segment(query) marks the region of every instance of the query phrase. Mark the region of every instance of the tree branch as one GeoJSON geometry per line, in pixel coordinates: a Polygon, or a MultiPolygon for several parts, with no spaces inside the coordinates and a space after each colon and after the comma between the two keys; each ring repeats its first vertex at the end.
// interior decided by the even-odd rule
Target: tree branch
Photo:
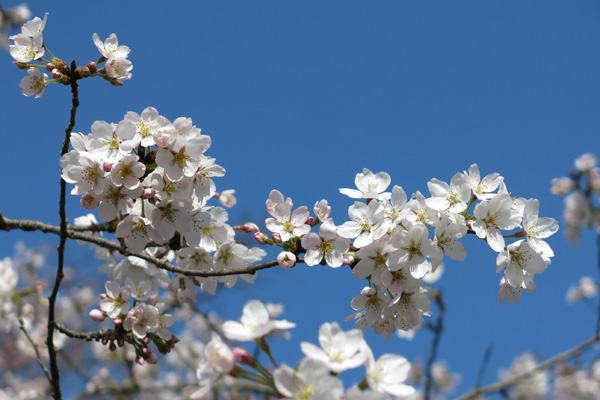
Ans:
{"type": "MultiPolygon", "coordinates": [[[[51,383],[54,400],[62,400],[60,384],[60,373],[57,360],[57,352],[53,342],[53,335],[55,327],[55,305],[60,285],[63,278],[64,257],[66,242],[68,237],[67,232],[66,201],[66,183],[61,176],[60,183],[60,195],[59,204],[60,226],[60,239],[58,247],[58,264],[56,277],[53,289],[49,298],[49,308],[47,328],[48,332],[47,343],[49,357],[50,369],[52,379],[51,383]]],[[[77,82],[76,63],[73,59],[71,65],[71,69],[69,74],[71,83],[72,104],[69,123],[65,129],[65,137],[61,151],[61,157],[65,155],[68,151],[70,143],[70,136],[74,128],[77,110],[80,103],[78,95],[79,87],[77,82]]]]}
{"type": "MultiPolygon", "coordinates": [[[[197,271],[181,268],[167,261],[158,259],[146,254],[136,253],[132,253],[118,243],[110,240],[79,232],[73,230],[67,229],[66,234],[68,238],[92,243],[107,249],[115,251],[127,256],[134,256],[154,264],[159,268],[164,269],[171,272],[189,276],[206,277],[217,277],[246,274],[254,274],[260,270],[278,266],[278,262],[276,260],[254,265],[241,269],[228,271],[224,270],[218,271],[197,271]]],[[[46,233],[51,233],[60,235],[60,227],[33,220],[14,220],[3,217],[0,211],[0,230],[9,231],[15,229],[19,229],[25,231],[40,231],[46,233]]],[[[304,258],[298,258],[296,262],[303,263],[304,258]]]]}
{"type": "Polygon", "coordinates": [[[433,327],[434,335],[430,357],[427,364],[425,374],[425,384],[424,399],[429,400],[433,383],[432,370],[433,365],[437,356],[437,351],[443,330],[443,320],[445,312],[445,303],[443,300],[440,289],[436,292],[432,293],[432,299],[438,304],[438,317],[435,326],[433,327]]]}
{"type": "Polygon", "coordinates": [[[19,314],[18,320],[21,330],[25,335],[28,340],[32,346],[35,352],[38,362],[42,368],[50,384],[52,385],[52,379],[50,373],[48,369],[44,363],[41,357],[38,347],[32,339],[25,328],[23,318],[19,314]]]}
{"type": "Polygon", "coordinates": [[[100,330],[96,332],[80,332],[72,330],[59,323],[55,322],[54,324],[56,329],[67,336],[71,338],[84,339],[88,341],[95,340],[99,340],[106,337],[107,332],[104,330],[100,330]]]}
{"type": "Polygon", "coordinates": [[[474,389],[471,391],[456,399],[457,400],[464,400],[473,399],[482,394],[493,392],[500,392],[532,376],[539,371],[547,369],[567,360],[577,354],[596,343],[600,341],[600,337],[594,336],[568,350],[558,354],[540,363],[533,369],[518,375],[511,376],[505,380],[494,383],[489,385],[474,389]]]}

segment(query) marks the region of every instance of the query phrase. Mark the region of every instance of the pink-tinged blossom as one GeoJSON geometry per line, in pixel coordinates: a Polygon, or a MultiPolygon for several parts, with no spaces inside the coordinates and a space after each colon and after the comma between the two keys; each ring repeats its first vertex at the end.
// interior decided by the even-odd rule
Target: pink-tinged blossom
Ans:
{"type": "Polygon", "coordinates": [[[220,336],[213,331],[211,340],[207,344],[204,349],[204,356],[206,361],[213,369],[215,371],[221,374],[229,374],[235,365],[235,361],[233,352],[229,346],[223,342],[220,336]]]}
{"type": "Polygon", "coordinates": [[[345,320],[357,319],[355,326],[357,328],[364,332],[365,331],[376,323],[385,308],[387,308],[389,303],[389,295],[384,290],[380,290],[370,287],[365,287],[358,296],[354,297],[351,301],[351,306],[353,309],[358,311],[348,316],[345,320]]]}
{"type": "Polygon", "coordinates": [[[260,300],[251,300],[246,303],[243,310],[243,314],[239,323],[235,321],[227,321],[222,325],[224,336],[231,340],[244,341],[252,341],[261,338],[274,330],[284,330],[294,328],[295,324],[285,320],[272,320],[266,307],[260,300]]]}
{"type": "Polygon", "coordinates": [[[308,233],[303,237],[301,242],[302,246],[306,251],[305,259],[305,263],[309,266],[317,265],[324,259],[329,266],[333,268],[340,267],[343,263],[343,254],[349,250],[350,241],[347,239],[339,237],[336,233],[336,228],[333,222],[327,221],[321,225],[319,234],[312,232],[308,233]]]}
{"type": "Polygon", "coordinates": [[[422,285],[421,280],[413,277],[410,273],[407,268],[401,268],[395,271],[390,271],[386,269],[382,271],[380,280],[382,285],[392,294],[396,296],[406,292],[411,291],[422,285]]]}
{"type": "Polygon", "coordinates": [[[291,209],[287,205],[279,203],[281,204],[276,205],[271,213],[276,218],[267,218],[265,222],[267,228],[272,232],[280,234],[282,242],[285,242],[293,238],[302,236],[308,233],[311,229],[310,225],[306,224],[306,221],[310,215],[306,206],[302,206],[298,208],[292,213],[290,214],[291,209]]]}
{"type": "Polygon", "coordinates": [[[362,279],[370,276],[370,280],[379,286],[382,283],[381,278],[383,271],[387,270],[388,260],[388,255],[396,250],[392,245],[388,237],[383,237],[366,246],[362,247],[356,254],[360,260],[357,263],[352,270],[352,273],[356,279],[362,279]]]}
{"type": "Polygon", "coordinates": [[[111,167],[111,179],[116,186],[122,185],[131,190],[138,188],[141,184],[140,180],[145,173],[146,167],[143,163],[139,162],[138,156],[134,154],[127,154],[111,167]]]}
{"type": "Polygon", "coordinates": [[[523,215],[523,225],[527,240],[532,249],[548,257],[552,257],[554,254],[551,248],[543,239],[552,235],[558,231],[558,222],[552,218],[538,218],[539,212],[539,201],[536,199],[529,199],[525,204],[523,215]]]}
{"type": "Polygon", "coordinates": [[[323,222],[329,220],[330,220],[331,207],[328,204],[328,200],[324,199],[314,204],[313,212],[319,220],[323,222]]]}
{"type": "Polygon", "coordinates": [[[541,254],[538,253],[530,247],[529,243],[522,240],[520,240],[507,246],[505,250],[501,251],[498,255],[496,263],[497,265],[497,272],[504,270],[507,281],[512,286],[517,288],[527,284],[526,277],[526,273],[533,275],[544,272],[549,262],[545,261],[541,254]]]}
{"type": "Polygon", "coordinates": [[[375,174],[365,167],[362,173],[358,173],[355,178],[355,184],[358,189],[339,189],[341,193],[353,198],[364,199],[375,199],[384,200],[390,198],[390,194],[385,192],[391,181],[391,177],[385,172],[380,172],[375,174]]]}
{"type": "Polygon", "coordinates": [[[19,86],[22,88],[24,96],[35,96],[35,98],[39,98],[43,95],[48,84],[48,75],[42,72],[37,68],[32,67],[27,71],[28,75],[22,79],[19,86]]]}
{"type": "Polygon", "coordinates": [[[100,309],[113,319],[121,316],[127,314],[130,308],[130,301],[131,291],[128,285],[120,286],[117,282],[109,281],[105,283],[106,296],[100,302],[100,309]]]}
{"type": "Polygon", "coordinates": [[[320,361],[326,364],[327,368],[335,373],[339,373],[349,369],[355,368],[365,363],[367,355],[364,351],[366,344],[363,337],[362,331],[355,329],[346,332],[341,330],[340,326],[335,322],[331,323],[324,323],[319,330],[319,342],[322,347],[318,347],[310,343],[306,342],[301,342],[301,348],[306,357],[312,359],[320,361]]]}
{"type": "Polygon", "coordinates": [[[407,206],[407,196],[402,187],[395,185],[392,189],[390,200],[385,203],[384,217],[389,231],[393,231],[400,222],[407,216],[410,211],[410,206],[407,206]]]}
{"type": "Polygon", "coordinates": [[[463,212],[466,208],[471,196],[471,189],[464,174],[458,173],[453,176],[449,185],[445,182],[433,178],[427,185],[432,196],[431,198],[426,199],[426,204],[433,209],[440,211],[447,211],[451,213],[458,213],[463,212]]]}
{"type": "Polygon", "coordinates": [[[438,249],[431,258],[432,264],[432,270],[435,271],[442,261],[444,253],[445,254],[452,259],[462,261],[464,261],[467,255],[464,245],[461,242],[457,241],[467,233],[467,228],[464,222],[464,218],[460,218],[460,222],[456,223],[448,223],[448,219],[443,219],[441,223],[435,228],[435,235],[434,244],[438,249]]]}
{"type": "Polygon", "coordinates": [[[131,153],[132,150],[139,145],[139,140],[136,140],[136,130],[135,125],[130,121],[124,120],[116,124],[109,123],[104,121],[95,121],[91,128],[91,133],[88,137],[89,142],[89,151],[93,154],[95,158],[100,159],[107,163],[114,163],[131,153]]]}
{"type": "Polygon", "coordinates": [[[157,109],[153,107],[148,107],[142,111],[141,115],[131,111],[125,115],[124,119],[133,123],[136,128],[136,140],[144,147],[149,147],[155,145],[153,135],[158,132],[161,127],[168,123],[167,119],[159,115],[157,109]]]}
{"type": "Polygon", "coordinates": [[[120,187],[115,186],[109,182],[106,189],[101,195],[97,196],[100,201],[99,209],[98,210],[100,218],[105,221],[111,221],[117,216],[119,212],[126,214],[130,212],[133,207],[133,199],[139,197],[142,191],[141,186],[134,190],[130,190],[122,186],[120,187]]]}
{"type": "Polygon", "coordinates": [[[491,248],[495,251],[499,252],[503,250],[505,246],[505,242],[500,229],[505,229],[509,230],[515,228],[511,220],[511,214],[512,200],[508,194],[496,194],[488,201],[482,201],[475,207],[474,214],[476,221],[472,224],[472,228],[480,239],[486,239],[491,248]]]}
{"type": "Polygon", "coordinates": [[[266,201],[266,207],[269,214],[276,218],[278,213],[275,209],[279,205],[284,205],[287,209],[291,210],[293,207],[293,203],[291,198],[289,196],[286,200],[279,190],[273,189],[270,193],[268,198],[266,201]]]}
{"type": "Polygon", "coordinates": [[[184,237],[189,246],[198,246],[210,252],[216,251],[218,244],[234,240],[235,233],[232,227],[226,223],[228,220],[228,214],[226,210],[221,207],[216,207],[207,211],[197,210],[191,213],[189,217],[192,224],[191,228],[186,232],[182,232],[184,237]]]}
{"type": "Polygon", "coordinates": [[[225,207],[231,208],[232,207],[237,203],[237,200],[235,196],[234,197],[235,190],[231,189],[229,190],[225,190],[221,192],[218,199],[219,199],[219,203],[225,207]]]}
{"type": "Polygon", "coordinates": [[[191,189],[196,196],[199,202],[200,202],[215,195],[216,191],[216,187],[212,177],[222,177],[226,172],[224,168],[216,164],[216,159],[209,157],[203,156],[200,160],[198,168],[192,178],[191,185],[191,189]]]}
{"type": "Polygon", "coordinates": [[[158,310],[155,306],[144,303],[139,303],[137,306],[129,310],[123,322],[123,328],[127,331],[131,331],[137,339],[142,339],[146,337],[147,333],[153,333],[159,328],[158,315],[158,310]]]}
{"type": "Polygon", "coordinates": [[[367,372],[366,377],[369,387],[373,390],[396,396],[409,396],[415,392],[414,388],[403,383],[407,380],[410,370],[410,363],[402,356],[391,354],[384,354],[376,361],[369,347],[365,347],[368,354],[366,365],[367,372]]]}
{"type": "Polygon", "coordinates": [[[156,335],[162,339],[167,341],[172,339],[172,335],[168,328],[174,324],[176,319],[172,314],[164,314],[165,303],[160,302],[156,305],[158,312],[158,328],[156,331],[156,335]]]}
{"type": "Polygon", "coordinates": [[[494,196],[492,193],[498,188],[503,181],[503,178],[497,173],[490,174],[481,179],[480,176],[480,172],[477,164],[472,164],[470,167],[468,172],[464,172],[467,181],[470,186],[473,193],[479,200],[487,200],[494,196]]]}
{"type": "Polygon", "coordinates": [[[161,201],[151,213],[151,220],[156,230],[160,233],[164,240],[170,240],[174,235],[176,231],[183,232],[187,232],[191,230],[192,226],[192,222],[189,216],[189,212],[192,210],[192,206],[188,201],[181,199],[174,199],[170,200],[166,199],[161,201]]]}
{"type": "Polygon", "coordinates": [[[104,193],[107,185],[110,182],[104,171],[103,166],[98,159],[93,158],[88,154],[83,154],[77,157],[73,157],[71,160],[77,163],[63,167],[62,178],[67,182],[76,184],[70,193],[76,195],[87,193],[91,191],[98,196],[104,193]]]}
{"type": "Polygon", "coordinates": [[[574,164],[577,170],[584,173],[590,170],[596,166],[597,162],[596,158],[593,154],[589,153],[586,153],[576,159],[574,164]]]}
{"type": "Polygon", "coordinates": [[[387,226],[384,222],[384,205],[374,200],[367,204],[358,201],[349,207],[348,214],[352,221],[348,221],[337,228],[337,233],[342,237],[349,239],[355,239],[353,244],[357,248],[363,247],[384,236],[387,232],[387,226]]]}
{"type": "Polygon", "coordinates": [[[132,62],[127,59],[121,58],[111,58],[106,61],[105,68],[107,76],[114,79],[122,80],[126,80],[131,79],[132,75],[130,72],[133,68],[132,62]]]}
{"type": "Polygon", "coordinates": [[[108,59],[113,58],[127,58],[130,51],[128,47],[123,45],[119,46],[118,41],[117,35],[113,32],[103,43],[100,39],[97,33],[94,33],[92,37],[95,44],[102,56],[108,59]]]}
{"type": "Polygon", "coordinates": [[[303,359],[300,363],[297,371],[288,366],[284,365],[274,371],[273,375],[275,386],[278,392],[286,398],[309,400],[339,400],[343,393],[343,383],[337,378],[329,375],[328,369],[326,365],[319,361],[311,359],[303,359]]]}
{"type": "Polygon", "coordinates": [[[428,230],[424,225],[418,224],[408,228],[408,231],[400,230],[395,233],[392,237],[392,243],[397,250],[396,250],[389,255],[388,270],[393,271],[403,268],[408,268],[412,276],[418,279],[422,278],[431,271],[431,265],[428,259],[435,254],[436,248],[432,241],[428,236],[428,230]]]}
{"type": "Polygon", "coordinates": [[[177,137],[171,147],[167,148],[161,148],[156,155],[156,163],[164,169],[166,174],[169,179],[176,181],[180,179],[184,176],[193,177],[196,173],[198,169],[204,148],[202,142],[198,139],[187,139],[184,137],[177,137]]]}
{"type": "Polygon", "coordinates": [[[277,261],[279,265],[283,268],[289,268],[293,267],[296,263],[296,257],[293,253],[285,251],[281,251],[277,257],[277,261]]]}
{"type": "Polygon", "coordinates": [[[130,251],[136,253],[140,253],[145,247],[148,242],[153,241],[157,244],[162,244],[163,239],[159,232],[153,227],[149,219],[136,215],[129,215],[118,224],[115,232],[115,236],[121,238],[127,238],[127,245],[130,251]]]}
{"type": "Polygon", "coordinates": [[[390,305],[390,309],[394,312],[397,324],[400,329],[407,330],[419,326],[423,321],[422,315],[430,315],[430,310],[431,302],[429,298],[426,294],[427,290],[425,287],[416,287],[410,291],[404,291],[401,295],[396,297],[390,305]]]}
{"type": "Polygon", "coordinates": [[[43,20],[38,17],[36,17],[32,20],[25,23],[22,28],[22,32],[17,35],[9,37],[9,39],[14,41],[13,45],[9,46],[10,55],[18,62],[26,63],[30,61],[38,59],[44,56],[45,52],[43,45],[43,39],[42,32],[47,21],[48,13],[46,13],[43,20]]]}

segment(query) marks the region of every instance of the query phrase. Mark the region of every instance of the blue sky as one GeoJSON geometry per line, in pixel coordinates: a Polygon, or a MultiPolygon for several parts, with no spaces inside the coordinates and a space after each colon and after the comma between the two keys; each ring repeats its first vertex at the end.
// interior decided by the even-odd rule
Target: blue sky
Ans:
{"type": "MultiPolygon", "coordinates": [[[[393,182],[410,193],[419,190],[428,195],[426,182],[434,177],[448,182],[452,176],[477,162],[483,175],[494,172],[502,174],[512,195],[540,199],[541,215],[562,220],[562,200],[550,195],[550,179],[565,175],[575,158],[585,152],[598,152],[600,116],[600,4],[592,1],[498,2],[318,1],[210,1],[188,2],[83,2],[72,0],[49,3],[41,0],[27,2],[36,16],[50,13],[44,34],[46,44],[56,56],[84,64],[99,57],[91,38],[96,31],[102,39],[114,32],[132,51],[133,79],[116,89],[100,79],[82,80],[76,130],[87,134],[95,119],[118,123],[127,111],[140,112],[149,105],[171,120],[185,115],[214,140],[209,152],[228,173],[216,182],[218,190],[236,189],[239,203],[230,213],[231,224],[265,219],[264,201],[274,187],[294,200],[295,205],[309,205],[325,197],[334,208],[334,221],[344,223],[352,200],[340,194],[338,188],[353,187],[354,176],[364,168],[390,173],[393,182]]],[[[515,356],[529,350],[545,358],[592,335],[596,314],[584,305],[568,306],[564,300],[566,289],[583,275],[597,276],[594,236],[588,231],[577,249],[566,243],[563,231],[548,240],[557,255],[546,272],[536,278],[537,293],[525,293],[519,304],[496,304],[499,276],[495,271],[496,254],[484,243],[468,237],[465,241],[468,254],[466,262],[446,261],[446,273],[439,282],[449,307],[439,357],[464,376],[460,393],[474,382],[484,350],[490,342],[495,346],[486,382],[496,379],[496,369],[510,364],[515,356]]],[[[58,157],[71,103],[67,87],[51,86],[40,100],[22,97],[18,83],[25,73],[13,67],[6,52],[0,65],[2,140],[0,210],[8,217],[58,222],[58,157]]],[[[349,303],[364,285],[347,271],[300,265],[295,270],[262,270],[255,285],[239,287],[205,305],[232,318],[239,318],[246,297],[285,303],[284,317],[299,324],[289,342],[275,348],[289,364],[300,358],[299,341],[317,341],[317,328],[325,321],[339,321],[352,312],[349,303]]],[[[431,335],[424,331],[412,342],[366,335],[376,355],[388,352],[426,359],[431,335]]],[[[1,237],[0,257],[11,255],[15,240],[27,240],[31,245],[57,241],[52,237],[12,232],[1,237]]],[[[71,219],[84,213],[73,195],[68,204],[71,219]]],[[[81,268],[95,268],[93,260],[81,268]]]]}

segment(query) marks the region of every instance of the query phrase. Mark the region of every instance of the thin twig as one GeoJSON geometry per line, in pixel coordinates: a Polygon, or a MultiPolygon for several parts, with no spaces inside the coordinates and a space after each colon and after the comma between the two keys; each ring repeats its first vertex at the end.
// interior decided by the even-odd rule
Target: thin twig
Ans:
{"type": "Polygon", "coordinates": [[[19,324],[21,329],[32,346],[35,352],[37,359],[38,362],[42,368],[50,384],[52,384],[50,373],[48,369],[44,363],[41,357],[38,347],[32,339],[25,328],[24,323],[22,316],[18,317],[19,324]]]}
{"type": "Polygon", "coordinates": [[[436,323],[433,329],[434,331],[434,336],[432,344],[431,353],[427,364],[425,376],[425,383],[424,400],[429,400],[433,383],[432,372],[433,365],[437,356],[437,352],[443,329],[443,320],[445,312],[445,303],[442,298],[441,289],[431,296],[438,305],[438,315],[436,323]]]}
{"type": "Polygon", "coordinates": [[[482,394],[494,392],[499,392],[516,384],[521,381],[526,379],[532,376],[539,371],[547,369],[567,360],[577,354],[596,343],[600,341],[599,336],[594,336],[568,350],[558,354],[538,364],[535,368],[520,374],[512,376],[504,380],[478,388],[476,388],[456,399],[457,400],[464,400],[473,399],[482,394]]]}
{"type": "MultiPolygon", "coordinates": [[[[597,262],[599,270],[600,270],[600,232],[598,233],[597,234],[597,262]]],[[[598,318],[596,330],[596,337],[600,337],[600,304],[599,302],[598,309],[598,318]]]]}
{"type": "MultiPolygon", "coordinates": [[[[71,230],[67,230],[66,234],[68,238],[92,243],[107,249],[115,251],[127,256],[129,255],[137,257],[156,265],[159,268],[172,272],[188,276],[209,277],[217,277],[246,274],[255,274],[257,271],[278,266],[278,262],[275,260],[250,266],[246,268],[234,270],[208,271],[197,271],[181,268],[167,261],[155,258],[149,255],[141,253],[132,253],[122,246],[117,242],[91,235],[71,230]]],[[[60,234],[60,227],[33,220],[14,220],[6,218],[0,212],[0,230],[9,231],[15,229],[19,229],[25,231],[40,231],[46,233],[60,234]]],[[[297,263],[304,263],[304,258],[301,257],[297,259],[297,263]]]]}
{"type": "MultiPolygon", "coordinates": [[[[49,298],[49,308],[47,328],[48,333],[47,342],[50,368],[52,380],[51,384],[54,400],[62,400],[60,384],[60,373],[57,360],[57,352],[53,342],[53,335],[55,327],[55,305],[60,285],[63,278],[64,257],[66,242],[68,237],[67,232],[66,201],[66,183],[61,176],[60,183],[60,195],[59,204],[60,226],[60,239],[58,247],[58,264],[56,277],[53,289],[49,298]]],[[[64,156],[68,151],[70,143],[70,136],[74,128],[77,110],[80,103],[78,95],[79,87],[77,83],[76,64],[75,60],[72,60],[70,73],[72,100],[72,106],[70,112],[70,119],[65,131],[65,136],[60,155],[64,156]]]]}
{"type": "Polygon", "coordinates": [[[478,374],[475,387],[478,388],[482,385],[485,373],[485,371],[489,362],[493,348],[493,344],[491,342],[487,347],[483,357],[481,365],[478,374]]]}

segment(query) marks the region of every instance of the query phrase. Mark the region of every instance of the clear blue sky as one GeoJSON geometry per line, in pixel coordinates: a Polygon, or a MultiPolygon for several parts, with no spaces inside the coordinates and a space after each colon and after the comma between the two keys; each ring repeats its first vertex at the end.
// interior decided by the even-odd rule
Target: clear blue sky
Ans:
{"type": "MultiPolygon", "coordinates": [[[[28,1],[35,16],[50,13],[43,36],[54,55],[83,64],[100,57],[90,37],[96,31],[102,39],[114,32],[131,50],[133,79],[118,89],[97,78],[82,81],[76,130],[87,134],[94,120],[120,121],[128,110],[138,112],[151,105],[170,120],[186,115],[214,141],[209,153],[228,173],[216,182],[218,190],[236,189],[239,203],[230,213],[230,223],[265,220],[264,201],[274,187],[293,199],[296,205],[311,205],[323,198],[329,199],[336,224],[342,224],[353,201],[337,192],[340,187],[353,187],[354,176],[364,168],[386,172],[410,194],[418,189],[428,196],[426,182],[434,177],[448,182],[453,175],[478,162],[482,174],[500,172],[514,196],[540,198],[541,215],[562,220],[562,201],[549,193],[551,178],[565,175],[575,158],[585,152],[600,153],[600,3],[592,1],[499,2],[319,1],[276,1],[120,2],[28,1]]],[[[495,271],[496,253],[472,237],[465,240],[468,256],[465,262],[446,261],[446,273],[439,282],[449,307],[439,357],[464,376],[460,392],[472,385],[487,344],[495,344],[486,383],[496,379],[498,366],[508,366],[516,355],[528,350],[545,357],[571,346],[593,334],[596,314],[584,305],[570,306],[563,301],[568,287],[583,275],[597,276],[594,236],[588,231],[577,250],[566,243],[562,230],[548,241],[557,254],[547,271],[536,278],[537,294],[524,293],[520,304],[496,304],[499,276],[495,271]]],[[[59,154],[70,103],[68,88],[52,85],[40,99],[22,97],[18,84],[24,73],[13,66],[6,52],[0,65],[2,140],[0,210],[8,217],[58,222],[59,154]]],[[[238,319],[246,297],[286,304],[285,318],[298,323],[290,343],[275,348],[291,364],[300,358],[299,341],[317,341],[317,329],[324,321],[339,321],[352,312],[349,303],[364,285],[346,270],[299,266],[293,270],[270,270],[261,272],[255,285],[238,287],[204,306],[238,319]]],[[[431,335],[424,331],[412,342],[366,335],[376,355],[389,352],[426,358],[431,335]]],[[[15,240],[24,239],[33,244],[57,241],[55,237],[11,232],[1,236],[0,257],[11,255],[15,240]]],[[[71,219],[84,213],[73,195],[68,204],[71,219]]],[[[95,259],[80,268],[96,269],[95,259]]]]}

